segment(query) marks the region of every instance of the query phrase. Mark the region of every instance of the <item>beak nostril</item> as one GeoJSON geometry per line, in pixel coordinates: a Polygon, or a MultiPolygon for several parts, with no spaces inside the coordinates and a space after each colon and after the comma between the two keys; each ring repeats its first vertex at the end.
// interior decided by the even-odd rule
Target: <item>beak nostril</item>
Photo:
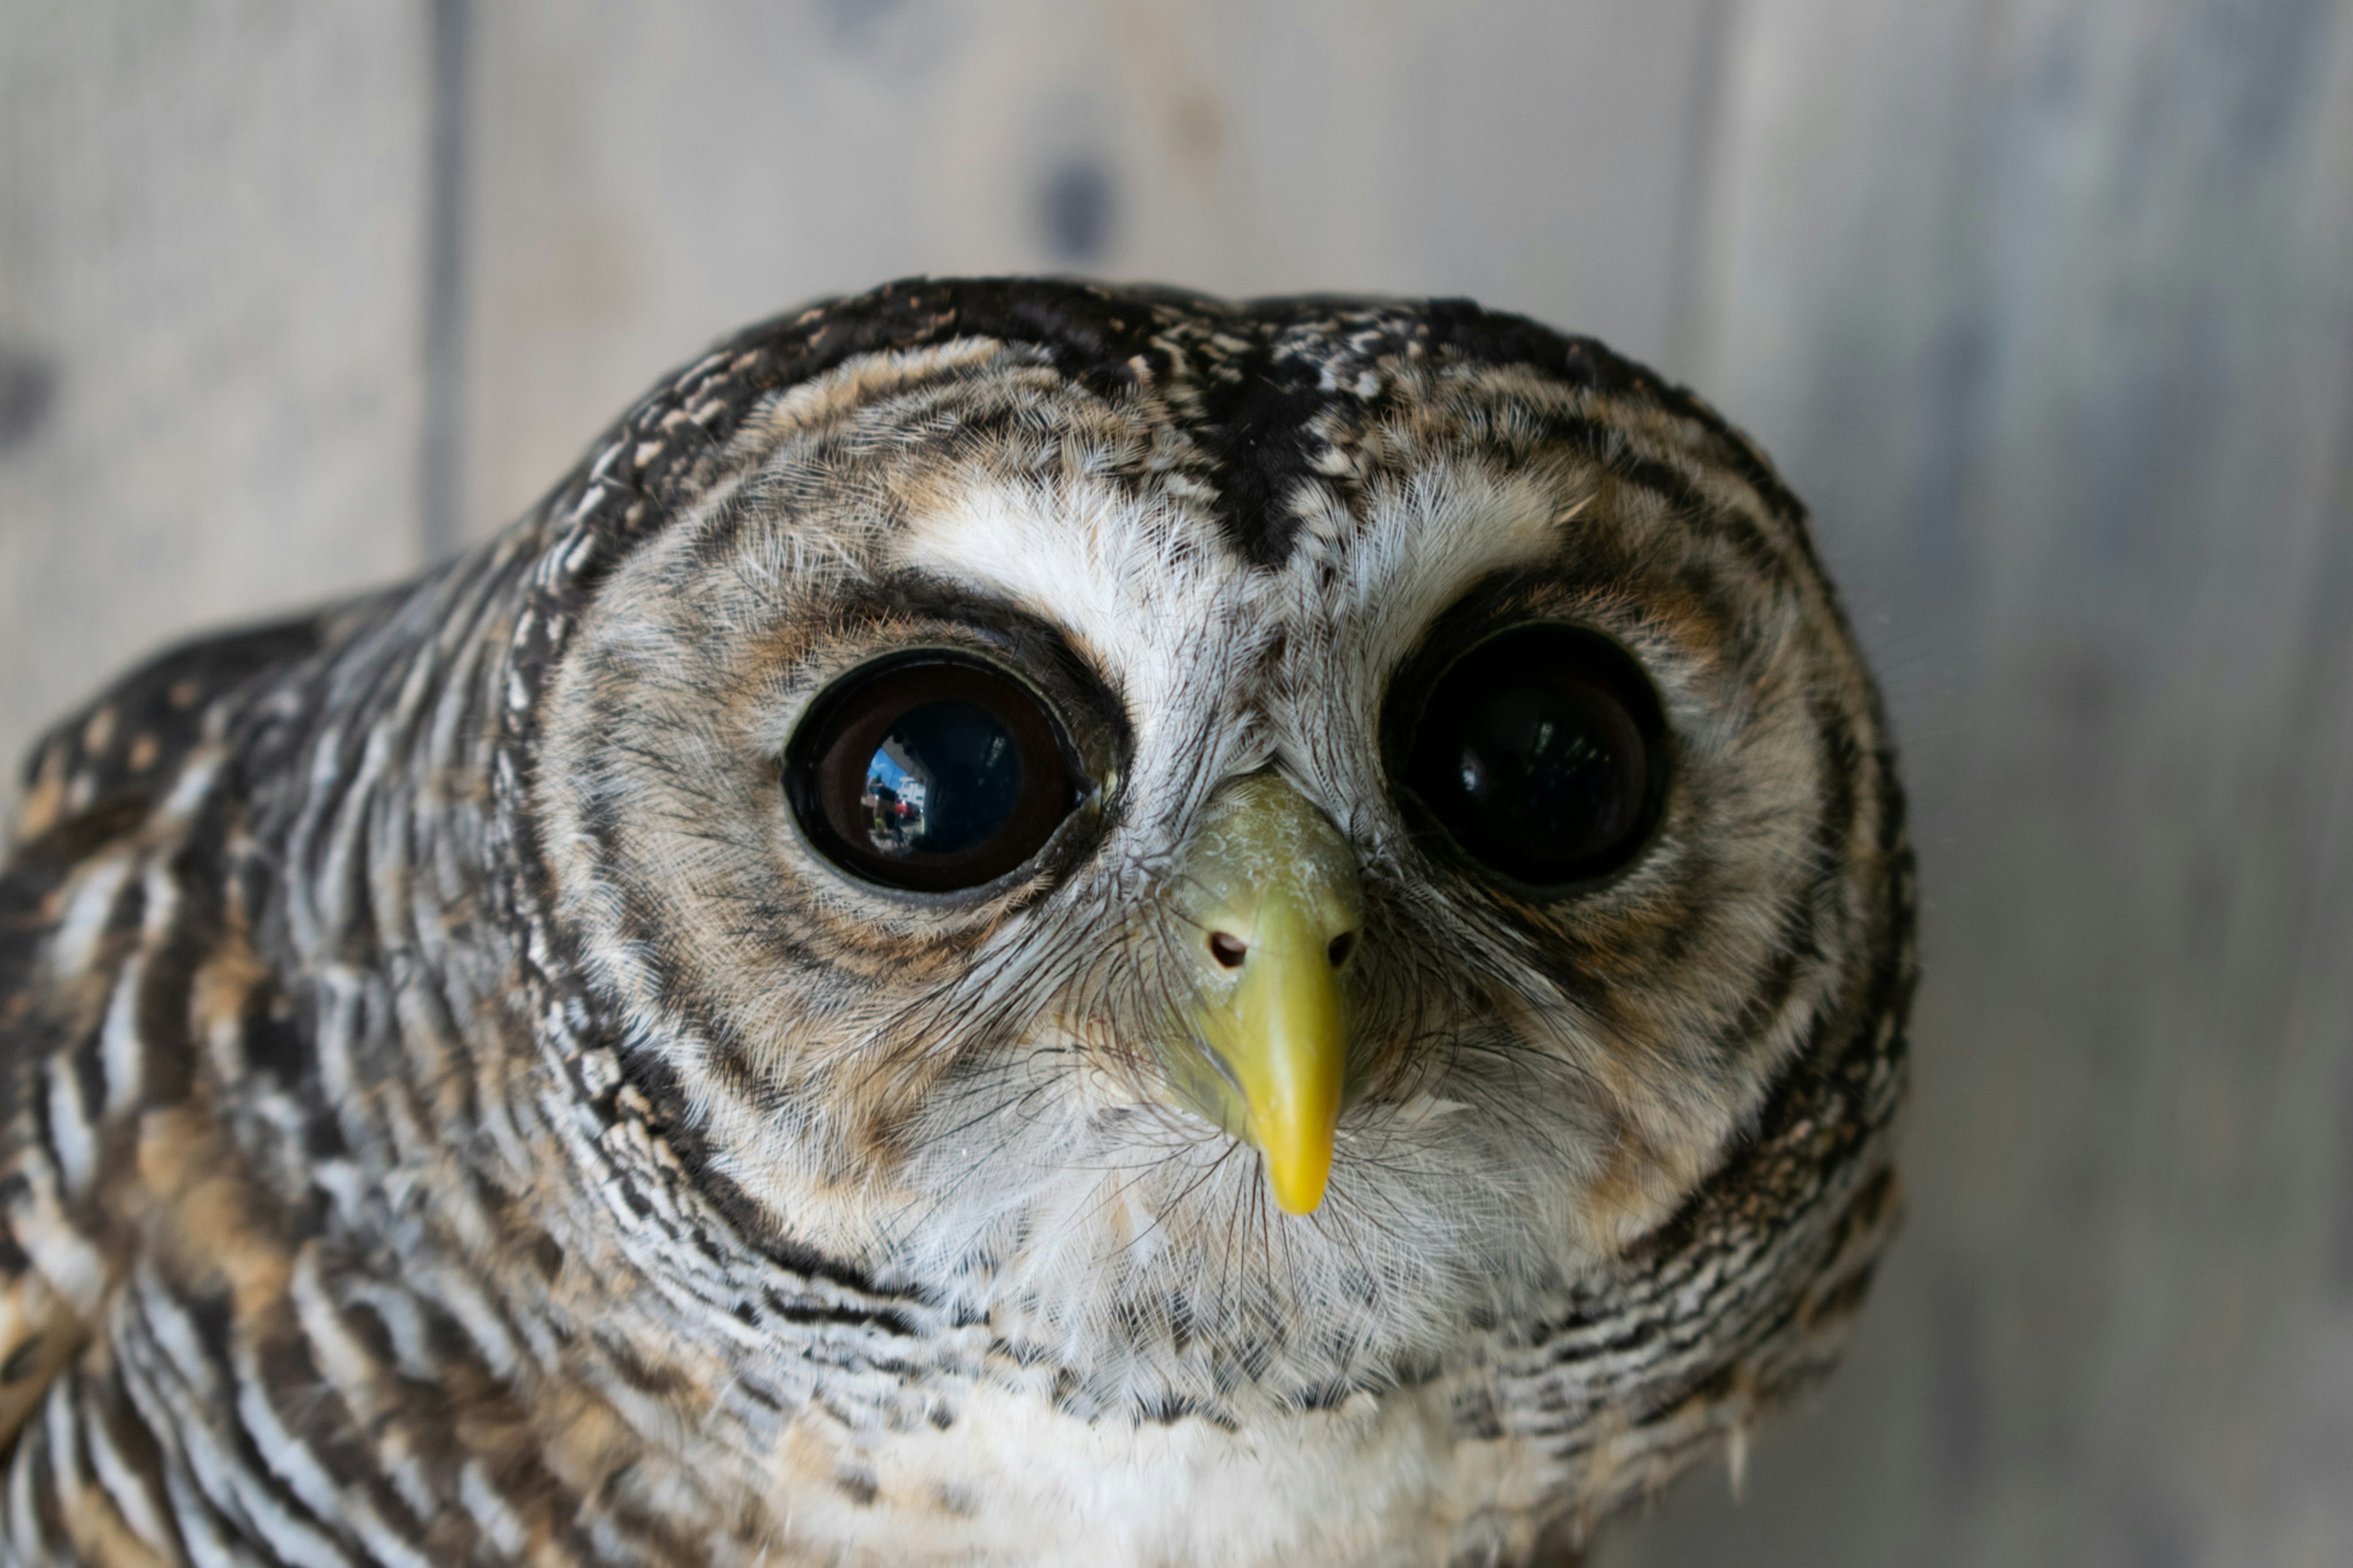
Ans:
{"type": "Polygon", "coordinates": [[[1208,936],[1208,947],[1213,956],[1221,966],[1229,969],[1240,967],[1245,960],[1248,951],[1248,944],[1224,931],[1215,931],[1208,936]]]}
{"type": "Polygon", "coordinates": [[[1336,969],[1344,966],[1352,952],[1356,943],[1356,934],[1354,931],[1342,933],[1332,940],[1327,949],[1327,954],[1331,966],[1336,969]]]}

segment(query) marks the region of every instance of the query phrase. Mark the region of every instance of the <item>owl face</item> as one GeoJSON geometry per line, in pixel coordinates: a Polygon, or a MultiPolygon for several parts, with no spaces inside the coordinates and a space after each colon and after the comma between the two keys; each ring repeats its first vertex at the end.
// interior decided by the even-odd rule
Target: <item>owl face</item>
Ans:
{"type": "Polygon", "coordinates": [[[1660,1226],[1715,1167],[1792,1056],[1856,1005],[1883,895],[1865,877],[1885,834],[1873,697],[1794,513],[1755,457],[1684,400],[1563,379],[1522,362],[1356,343],[1345,321],[1293,330],[1313,362],[1278,403],[1222,395],[1215,350],[1117,386],[1071,374],[1050,347],[990,334],[879,348],[768,396],[705,461],[711,482],[598,584],[549,680],[534,794],[557,910],[618,1024],[627,1059],[686,1110],[703,1180],[765,1229],[976,1315],[1071,1368],[1103,1398],[1263,1387],[1279,1398],[1392,1375],[1596,1274],[1660,1226]]]}

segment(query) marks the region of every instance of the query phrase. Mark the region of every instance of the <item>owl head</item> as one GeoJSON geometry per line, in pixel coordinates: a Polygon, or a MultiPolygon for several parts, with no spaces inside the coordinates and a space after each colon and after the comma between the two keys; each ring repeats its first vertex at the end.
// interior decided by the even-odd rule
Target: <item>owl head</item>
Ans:
{"type": "Polygon", "coordinates": [[[1791,498],[1754,448],[1699,402],[1591,343],[1463,303],[1303,299],[1236,305],[1162,291],[987,282],[903,284],[754,330],[650,397],[549,503],[518,647],[512,790],[548,923],[636,1090],[659,1102],[695,1182],[748,1232],[855,1267],[1076,1369],[1079,1399],[1311,1397],[1406,1376],[1482,1329],[1546,1312],[1736,1186],[1791,1090],[1853,1050],[1888,1052],[1909,957],[1900,801],[1875,696],[1791,498]]]}

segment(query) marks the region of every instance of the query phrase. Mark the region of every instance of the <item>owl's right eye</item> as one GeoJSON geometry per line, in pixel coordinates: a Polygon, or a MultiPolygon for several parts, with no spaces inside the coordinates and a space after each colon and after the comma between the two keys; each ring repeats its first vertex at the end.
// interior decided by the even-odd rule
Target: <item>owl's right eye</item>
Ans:
{"type": "Polygon", "coordinates": [[[819,696],[786,746],[784,773],[786,797],[806,837],[820,852],[853,876],[895,889],[936,893],[975,889],[1012,872],[1039,853],[1088,788],[1061,727],[1043,700],[1013,677],[974,658],[933,651],[891,658],[852,672],[819,696]]]}

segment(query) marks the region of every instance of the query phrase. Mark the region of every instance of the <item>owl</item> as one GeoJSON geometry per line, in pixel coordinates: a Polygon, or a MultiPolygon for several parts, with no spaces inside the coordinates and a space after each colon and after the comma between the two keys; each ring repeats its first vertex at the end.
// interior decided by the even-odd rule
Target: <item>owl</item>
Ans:
{"type": "Polygon", "coordinates": [[[1897,1215],[1890,1126],[1904,1094],[1914,902],[1902,802],[1883,712],[1793,499],[1757,451],[1700,401],[1596,344],[1461,301],[1258,300],[1042,280],[913,280],[754,326],[659,384],[519,524],[414,583],[170,652],[118,683],[35,749],[0,898],[0,1403],[8,1558],[26,1564],[1506,1564],[1569,1561],[1602,1519],[1710,1453],[1739,1464],[1754,1423],[1831,1366],[1897,1215]]]}

